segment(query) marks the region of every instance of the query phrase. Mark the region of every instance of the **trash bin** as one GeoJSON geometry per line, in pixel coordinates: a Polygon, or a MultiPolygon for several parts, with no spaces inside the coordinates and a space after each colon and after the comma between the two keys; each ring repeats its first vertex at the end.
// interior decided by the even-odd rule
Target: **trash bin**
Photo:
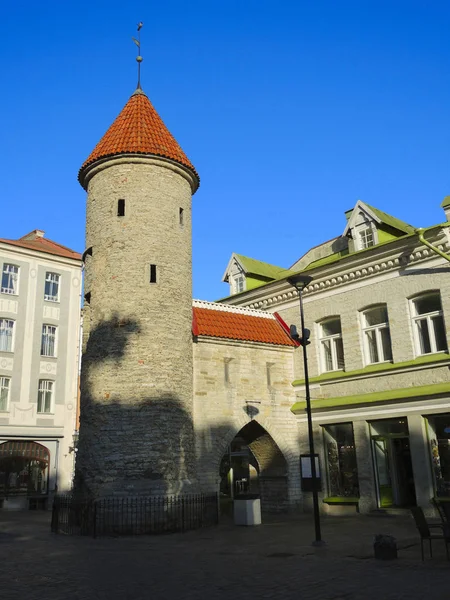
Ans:
{"type": "Polygon", "coordinates": [[[259,496],[253,495],[240,495],[234,497],[234,521],[235,525],[252,526],[261,524],[261,508],[259,496]]]}
{"type": "Polygon", "coordinates": [[[391,560],[397,558],[397,544],[396,540],[393,536],[380,534],[375,536],[374,545],[374,555],[376,559],[385,560],[391,560]]]}

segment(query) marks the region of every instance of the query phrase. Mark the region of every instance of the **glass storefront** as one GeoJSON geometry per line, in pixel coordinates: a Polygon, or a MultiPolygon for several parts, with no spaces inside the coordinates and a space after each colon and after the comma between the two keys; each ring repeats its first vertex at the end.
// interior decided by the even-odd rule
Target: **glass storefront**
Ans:
{"type": "Polygon", "coordinates": [[[443,415],[428,416],[428,436],[430,447],[430,451],[435,484],[436,495],[442,497],[450,497],[450,414],[443,415]]]}
{"type": "Polygon", "coordinates": [[[341,497],[359,497],[359,489],[355,446],[354,441],[353,428],[351,423],[343,423],[323,426],[325,453],[327,465],[328,485],[328,492],[330,496],[341,497]]]}
{"type": "Polygon", "coordinates": [[[48,476],[50,455],[48,449],[38,443],[26,441],[10,441],[0,444],[0,498],[6,498],[13,496],[42,496],[48,494],[48,476]]]}

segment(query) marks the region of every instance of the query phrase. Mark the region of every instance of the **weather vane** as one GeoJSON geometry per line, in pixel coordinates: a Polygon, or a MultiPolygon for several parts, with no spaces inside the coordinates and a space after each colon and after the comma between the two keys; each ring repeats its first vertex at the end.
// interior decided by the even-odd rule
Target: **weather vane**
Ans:
{"type": "Polygon", "coordinates": [[[138,54],[136,58],[136,60],[138,64],[138,78],[137,89],[141,89],[140,80],[140,69],[143,58],[140,54],[140,31],[143,25],[143,22],[139,22],[137,26],[138,38],[138,39],[132,37],[133,42],[135,43],[138,48],[138,54]]]}

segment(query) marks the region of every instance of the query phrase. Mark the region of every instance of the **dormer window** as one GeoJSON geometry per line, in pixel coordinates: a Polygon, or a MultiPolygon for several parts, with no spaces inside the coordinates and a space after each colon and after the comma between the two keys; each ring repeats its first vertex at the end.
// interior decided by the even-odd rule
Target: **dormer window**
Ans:
{"type": "Polygon", "coordinates": [[[245,291],[245,279],[244,275],[240,274],[234,277],[234,293],[239,293],[245,291]]]}
{"type": "Polygon", "coordinates": [[[371,227],[367,227],[362,229],[358,232],[359,236],[360,245],[360,249],[365,249],[375,245],[374,237],[372,228],[371,227]]]}

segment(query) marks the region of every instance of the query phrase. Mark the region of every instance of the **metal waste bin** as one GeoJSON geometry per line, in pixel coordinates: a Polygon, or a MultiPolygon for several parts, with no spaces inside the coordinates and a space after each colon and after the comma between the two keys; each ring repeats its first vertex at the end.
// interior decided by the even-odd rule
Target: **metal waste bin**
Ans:
{"type": "Polygon", "coordinates": [[[259,496],[239,495],[234,498],[234,521],[235,525],[250,526],[261,525],[261,505],[259,496]]]}

